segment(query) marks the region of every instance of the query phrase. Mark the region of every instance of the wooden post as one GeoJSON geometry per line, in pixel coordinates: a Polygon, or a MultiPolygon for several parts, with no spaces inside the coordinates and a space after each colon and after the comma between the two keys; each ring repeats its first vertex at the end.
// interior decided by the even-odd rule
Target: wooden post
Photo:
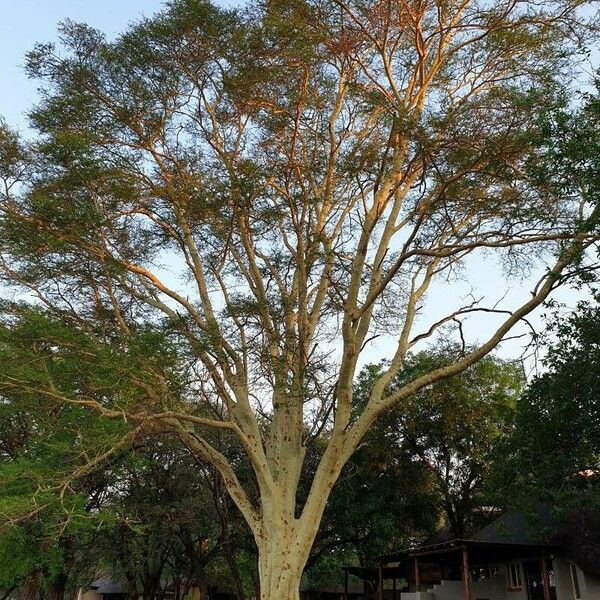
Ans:
{"type": "Polygon", "coordinates": [[[368,596],[367,591],[367,576],[365,575],[363,575],[363,595],[365,600],[366,600],[368,596]]]}
{"type": "Polygon", "coordinates": [[[466,547],[463,547],[462,552],[462,570],[464,589],[465,596],[465,600],[472,600],[471,587],[469,562],[468,551],[466,547]]]}
{"type": "Polygon", "coordinates": [[[348,572],[346,569],[344,572],[344,594],[343,596],[344,600],[348,600],[348,581],[349,577],[348,572]]]}
{"type": "Polygon", "coordinates": [[[384,588],[383,563],[381,562],[379,563],[378,574],[378,596],[379,600],[384,600],[384,588]]]}
{"type": "Polygon", "coordinates": [[[393,581],[393,600],[397,600],[397,580],[395,575],[394,574],[393,581]]]}
{"type": "Polygon", "coordinates": [[[414,564],[415,586],[415,590],[416,592],[420,592],[420,587],[421,583],[420,578],[419,561],[418,557],[414,557],[414,564]]]}
{"type": "Polygon", "coordinates": [[[548,568],[547,559],[544,554],[541,559],[542,578],[543,582],[543,588],[544,600],[551,600],[550,589],[550,581],[548,568]]]}

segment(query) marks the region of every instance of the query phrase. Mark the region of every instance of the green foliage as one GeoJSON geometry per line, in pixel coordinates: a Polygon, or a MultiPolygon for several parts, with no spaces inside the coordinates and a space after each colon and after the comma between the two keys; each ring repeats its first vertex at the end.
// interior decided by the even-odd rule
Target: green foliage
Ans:
{"type": "Polygon", "coordinates": [[[27,167],[30,158],[27,149],[19,138],[18,134],[14,131],[10,129],[4,120],[0,118],[0,176],[7,181],[12,181],[17,180],[23,176],[27,167]]]}
{"type": "Polygon", "coordinates": [[[600,313],[596,299],[580,304],[575,312],[565,317],[559,313],[552,315],[546,336],[550,340],[544,362],[547,370],[534,379],[519,402],[516,425],[505,459],[510,463],[500,463],[517,475],[516,484],[520,497],[531,495],[558,503],[575,500],[584,492],[585,503],[600,492],[598,473],[600,466],[600,401],[598,397],[600,356],[600,313]]]}
{"type": "Polygon", "coordinates": [[[436,530],[440,518],[435,481],[421,465],[412,461],[403,448],[393,443],[378,432],[374,433],[347,466],[334,490],[324,518],[323,530],[337,542],[344,557],[363,566],[371,566],[376,564],[378,556],[408,546],[416,539],[421,539],[436,530]]]}
{"type": "MultiPolygon", "coordinates": [[[[536,143],[543,148],[543,155],[529,167],[537,177],[540,187],[568,194],[581,194],[594,205],[600,200],[600,159],[598,158],[600,149],[600,99],[597,92],[600,83],[596,81],[596,94],[588,93],[581,95],[579,107],[575,109],[568,105],[566,97],[561,98],[556,109],[549,107],[541,114],[541,125],[536,143]]],[[[587,226],[597,226],[596,222],[587,226]]]]}
{"type": "Polygon", "coordinates": [[[111,470],[110,478],[111,484],[104,496],[104,503],[113,516],[98,532],[91,555],[116,578],[128,581],[129,586],[146,595],[157,593],[162,580],[168,577],[183,580],[197,578],[216,554],[222,527],[215,504],[217,500],[206,480],[215,475],[198,469],[196,462],[175,440],[166,436],[160,436],[145,441],[111,470]]]}
{"type": "Polygon", "coordinates": [[[600,573],[600,528],[597,517],[600,510],[600,401],[597,394],[600,384],[600,312],[597,298],[580,303],[575,311],[567,315],[557,310],[548,315],[548,326],[543,338],[545,344],[544,371],[533,379],[518,402],[514,431],[496,451],[492,473],[499,503],[526,511],[541,504],[550,505],[557,526],[552,534],[564,547],[567,554],[583,568],[590,572],[600,573]]]}
{"type": "MultiPolygon", "coordinates": [[[[445,523],[455,537],[464,537],[475,530],[485,521],[486,515],[482,510],[490,502],[489,475],[492,458],[498,446],[512,430],[518,399],[524,387],[524,377],[519,365],[492,357],[486,357],[459,375],[430,385],[408,398],[396,409],[382,419],[366,439],[382,452],[394,452],[403,458],[394,480],[404,480],[411,490],[414,509],[423,509],[422,524],[429,517],[429,530],[435,529],[441,523],[445,523]],[[400,475],[404,470],[413,474],[407,478],[400,475]]],[[[418,353],[409,358],[392,385],[398,386],[434,369],[450,365],[462,355],[460,347],[446,346],[418,353]]],[[[356,394],[366,399],[370,391],[370,382],[378,375],[379,367],[371,366],[362,371],[356,394]]],[[[377,453],[366,462],[377,465],[377,453]]],[[[411,495],[405,490],[405,502],[410,502],[411,495]]]]}
{"type": "Polygon", "coordinates": [[[0,536],[0,589],[10,589],[21,581],[41,565],[47,558],[37,543],[32,547],[32,542],[37,533],[34,529],[33,534],[18,527],[12,527],[9,529],[5,529],[0,536]]]}
{"type": "Polygon", "coordinates": [[[97,528],[111,522],[111,511],[106,511],[100,500],[112,477],[109,466],[129,449],[132,440],[126,438],[131,426],[122,419],[103,419],[98,410],[90,410],[89,402],[105,410],[130,410],[141,403],[140,386],[123,377],[123,373],[135,372],[141,385],[155,383],[156,372],[171,374],[160,381],[176,390],[177,380],[172,370],[173,353],[157,331],[142,331],[130,338],[128,348],[115,346],[105,332],[75,327],[67,320],[37,308],[4,303],[3,327],[0,331],[0,359],[4,367],[5,380],[1,390],[0,415],[0,544],[3,552],[14,552],[20,559],[3,564],[2,587],[7,589],[29,577],[40,577],[50,588],[63,580],[73,586],[78,578],[89,576],[90,565],[82,555],[89,551],[97,528]],[[77,394],[81,402],[72,403],[67,400],[77,394]],[[74,571],[74,563],[82,558],[82,564],[74,571]]]}
{"type": "MultiPolygon", "coordinates": [[[[600,408],[597,397],[600,330],[597,292],[592,284],[592,299],[581,304],[568,316],[554,308],[547,316],[548,327],[541,341],[545,344],[544,371],[533,379],[519,402],[515,430],[496,458],[496,480],[502,484],[505,502],[523,504],[548,501],[564,516],[577,505],[599,506],[597,469],[600,465],[600,408]]],[[[536,141],[544,150],[539,163],[529,166],[540,180],[540,187],[568,194],[581,194],[593,205],[598,205],[600,190],[600,105],[597,93],[582,95],[580,105],[575,109],[568,107],[565,99],[562,110],[549,110],[543,114],[540,140],[536,141]]],[[[592,251],[579,257],[579,285],[584,286],[596,281],[596,270],[590,260],[592,251]]],[[[583,211],[579,216],[582,230],[595,229],[599,223],[587,219],[583,211]]]]}

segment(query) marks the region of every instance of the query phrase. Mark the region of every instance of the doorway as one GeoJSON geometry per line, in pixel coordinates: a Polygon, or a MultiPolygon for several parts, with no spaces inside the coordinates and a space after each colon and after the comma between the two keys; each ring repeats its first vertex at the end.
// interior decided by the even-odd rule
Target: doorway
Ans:
{"type": "MultiPolygon", "coordinates": [[[[525,582],[528,600],[544,600],[543,577],[542,575],[541,560],[533,560],[523,562],[525,577],[525,582]]],[[[548,564],[550,587],[550,600],[556,600],[556,589],[554,583],[554,577],[552,563],[549,559],[548,564]]]]}

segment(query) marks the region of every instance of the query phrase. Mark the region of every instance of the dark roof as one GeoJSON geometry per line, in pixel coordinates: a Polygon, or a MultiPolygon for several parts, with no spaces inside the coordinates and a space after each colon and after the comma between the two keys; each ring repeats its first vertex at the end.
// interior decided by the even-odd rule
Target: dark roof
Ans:
{"type": "Polygon", "coordinates": [[[523,552],[535,552],[543,548],[552,548],[555,544],[554,535],[556,531],[556,526],[551,517],[551,508],[545,504],[537,508],[530,516],[515,511],[507,512],[479,531],[473,537],[466,539],[449,539],[407,548],[397,552],[379,557],[384,564],[412,557],[438,555],[466,548],[477,553],[482,556],[494,556],[499,557],[516,551],[523,552]]]}
{"type": "MultiPolygon", "coordinates": [[[[565,517],[557,520],[550,505],[542,504],[525,513],[515,511],[507,512],[468,539],[444,539],[444,534],[431,538],[425,543],[378,557],[386,576],[400,576],[413,558],[422,557],[422,564],[455,564],[460,557],[460,551],[467,548],[472,565],[487,564],[513,559],[517,556],[524,558],[536,558],[542,553],[559,551],[587,572],[600,575],[600,511],[593,507],[575,508],[565,517]]],[[[343,567],[346,571],[365,579],[373,579],[377,573],[375,568],[343,567]]]]}
{"type": "Polygon", "coordinates": [[[541,543],[518,543],[487,541],[468,539],[455,539],[450,541],[432,545],[406,549],[399,552],[381,556],[380,560],[385,564],[404,560],[408,558],[434,556],[439,557],[447,554],[454,553],[465,548],[477,558],[488,561],[509,558],[517,553],[524,557],[531,554],[537,556],[541,550],[554,548],[551,544],[541,543]]]}
{"type": "Polygon", "coordinates": [[[118,582],[112,580],[106,577],[102,577],[94,581],[90,584],[90,588],[100,594],[126,594],[128,590],[125,584],[118,582]]]}
{"type": "Polygon", "coordinates": [[[550,543],[557,526],[556,522],[552,518],[550,505],[542,505],[536,509],[535,513],[528,515],[515,511],[507,512],[475,534],[470,540],[476,541],[509,544],[545,544],[550,543]]]}

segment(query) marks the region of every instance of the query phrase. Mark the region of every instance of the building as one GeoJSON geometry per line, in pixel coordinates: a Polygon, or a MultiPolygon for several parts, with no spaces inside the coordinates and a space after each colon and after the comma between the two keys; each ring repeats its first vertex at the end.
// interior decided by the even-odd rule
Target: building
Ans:
{"type": "Polygon", "coordinates": [[[101,577],[90,584],[89,588],[85,589],[81,589],[78,595],[78,600],[128,600],[128,591],[127,586],[119,582],[114,581],[106,577],[101,577]]]}
{"type": "Polygon", "coordinates": [[[469,539],[455,539],[412,548],[381,557],[378,568],[366,569],[351,567],[345,568],[345,599],[349,598],[348,583],[353,576],[363,580],[363,599],[386,600],[600,600],[600,569],[594,572],[585,571],[570,559],[561,543],[552,540],[553,536],[548,534],[553,528],[548,511],[542,517],[536,535],[532,535],[526,519],[519,513],[507,513],[469,539]]]}
{"type": "MultiPolygon", "coordinates": [[[[109,577],[101,577],[91,583],[89,587],[80,589],[77,600],[131,600],[131,596],[127,584],[122,581],[118,581],[114,580],[109,577]]],[[[172,582],[162,582],[161,588],[155,598],[162,600],[177,600],[183,597],[189,600],[201,600],[203,595],[198,587],[194,585],[184,585],[184,590],[180,589],[176,590],[172,582]]],[[[206,591],[210,600],[236,600],[236,596],[234,592],[224,587],[209,586],[206,591]]],[[[141,594],[137,600],[142,600],[141,594]]]]}

